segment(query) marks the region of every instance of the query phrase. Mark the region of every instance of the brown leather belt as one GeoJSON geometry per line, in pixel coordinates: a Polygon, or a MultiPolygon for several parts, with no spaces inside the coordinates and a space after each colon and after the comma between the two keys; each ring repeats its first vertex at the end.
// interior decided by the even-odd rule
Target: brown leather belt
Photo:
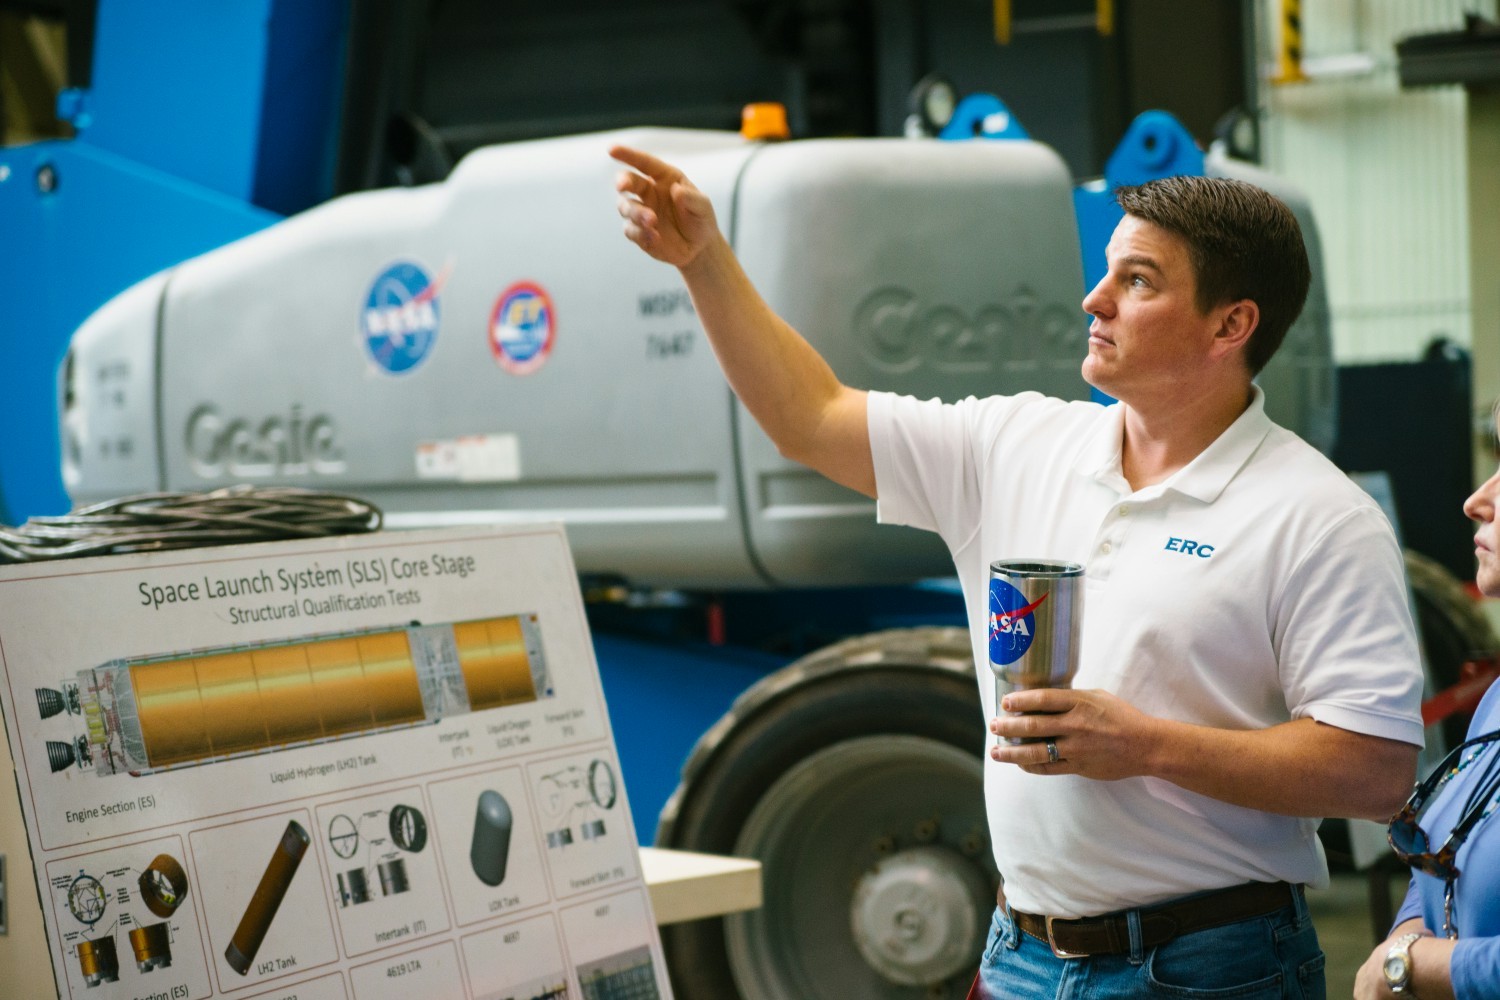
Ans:
{"type": "MultiPolygon", "coordinates": [[[[1293,904],[1295,888],[1287,883],[1249,883],[1139,910],[1143,949],[1156,947],[1179,935],[1229,924],[1274,912],[1293,904]]],[[[1128,917],[1124,912],[1083,919],[1062,919],[1011,910],[1011,916],[1020,930],[1050,945],[1055,955],[1064,958],[1109,954],[1128,954],[1131,949],[1128,917]]]]}

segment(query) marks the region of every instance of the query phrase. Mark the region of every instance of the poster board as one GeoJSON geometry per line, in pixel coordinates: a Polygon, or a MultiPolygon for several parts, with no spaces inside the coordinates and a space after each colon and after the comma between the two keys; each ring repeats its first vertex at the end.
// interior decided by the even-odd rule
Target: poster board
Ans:
{"type": "MultiPolygon", "coordinates": [[[[389,997],[546,998],[670,995],[573,564],[560,526],[373,534],[0,568],[0,696],[58,994],[68,1000],[236,997],[359,1000],[389,997]]],[[[12,860],[11,893],[24,886],[25,857],[12,860]]]]}

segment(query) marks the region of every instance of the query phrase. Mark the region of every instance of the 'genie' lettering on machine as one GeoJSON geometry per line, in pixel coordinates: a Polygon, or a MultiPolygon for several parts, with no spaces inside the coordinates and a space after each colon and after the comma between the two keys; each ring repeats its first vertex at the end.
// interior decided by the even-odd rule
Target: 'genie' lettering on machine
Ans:
{"type": "Polygon", "coordinates": [[[271,416],[257,422],[244,418],[225,419],[212,404],[202,404],[188,418],[185,431],[186,449],[195,475],[208,479],[227,476],[240,478],[286,475],[336,475],[347,471],[335,423],[330,415],[318,414],[304,419],[299,405],[292,405],[289,417],[271,416]]]}

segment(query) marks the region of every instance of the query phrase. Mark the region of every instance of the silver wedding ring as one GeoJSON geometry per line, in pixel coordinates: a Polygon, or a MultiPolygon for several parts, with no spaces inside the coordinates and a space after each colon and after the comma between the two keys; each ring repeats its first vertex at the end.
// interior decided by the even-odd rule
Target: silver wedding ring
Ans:
{"type": "Polygon", "coordinates": [[[1056,742],[1051,739],[1047,739],[1044,743],[1048,756],[1048,763],[1057,763],[1060,759],[1056,742]]]}

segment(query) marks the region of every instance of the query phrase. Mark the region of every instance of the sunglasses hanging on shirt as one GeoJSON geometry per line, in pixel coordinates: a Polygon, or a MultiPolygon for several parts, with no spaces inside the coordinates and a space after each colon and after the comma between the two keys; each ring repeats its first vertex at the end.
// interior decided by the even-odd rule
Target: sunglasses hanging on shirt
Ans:
{"type": "Polygon", "coordinates": [[[1426,833],[1419,824],[1423,811],[1447,782],[1484,756],[1490,745],[1500,741],[1500,729],[1466,741],[1453,749],[1429,775],[1417,785],[1412,795],[1389,825],[1388,840],[1400,862],[1444,881],[1444,932],[1450,940],[1457,937],[1454,906],[1455,886],[1460,871],[1455,863],[1457,854],[1470,833],[1495,810],[1500,789],[1500,753],[1490,753],[1477,780],[1472,787],[1447,839],[1439,849],[1433,852],[1426,833]]]}

